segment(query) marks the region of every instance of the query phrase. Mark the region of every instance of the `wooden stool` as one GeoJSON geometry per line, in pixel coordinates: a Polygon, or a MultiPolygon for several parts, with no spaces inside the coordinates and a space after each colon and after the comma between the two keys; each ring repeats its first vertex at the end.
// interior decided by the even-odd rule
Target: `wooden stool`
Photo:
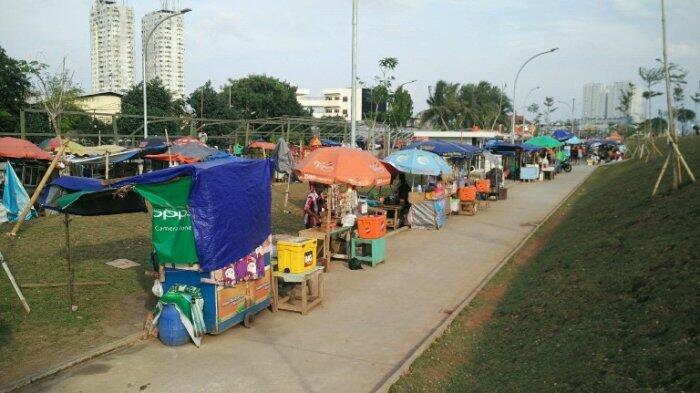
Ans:
{"type": "Polygon", "coordinates": [[[352,238],[351,243],[351,258],[355,258],[374,267],[378,264],[385,261],[386,253],[385,237],[375,239],[370,239],[352,238]],[[364,245],[368,245],[369,250],[368,254],[358,252],[358,246],[362,247],[364,245]]]}
{"type": "Polygon", "coordinates": [[[307,272],[299,274],[286,273],[277,271],[273,272],[274,284],[272,308],[273,313],[279,310],[298,312],[303,315],[307,314],[309,310],[322,303],[324,294],[323,281],[323,266],[317,266],[307,272]],[[300,297],[298,298],[291,292],[286,296],[282,298],[279,297],[279,291],[278,287],[280,280],[286,283],[295,283],[300,284],[300,297]]]}
{"type": "Polygon", "coordinates": [[[489,207],[489,193],[487,192],[479,192],[477,195],[478,208],[480,209],[484,209],[489,207]]]}
{"type": "Polygon", "coordinates": [[[472,216],[476,214],[477,210],[477,205],[475,201],[460,201],[460,205],[458,213],[460,215],[467,215],[472,216]]]}

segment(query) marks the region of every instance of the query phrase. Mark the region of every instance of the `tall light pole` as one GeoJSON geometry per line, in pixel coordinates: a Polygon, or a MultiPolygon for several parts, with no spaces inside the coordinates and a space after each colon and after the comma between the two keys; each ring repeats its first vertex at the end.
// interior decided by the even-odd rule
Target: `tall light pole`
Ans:
{"type": "Polygon", "coordinates": [[[515,138],[515,130],[516,108],[516,94],[517,82],[520,74],[524,67],[531,61],[535,58],[555,51],[559,49],[558,46],[557,48],[553,48],[547,51],[541,52],[534,55],[525,61],[519,69],[516,75],[513,87],[513,106],[512,104],[513,110],[512,120],[511,137],[513,141],[515,138]]]}
{"type": "Polygon", "coordinates": [[[352,42],[351,79],[351,122],[350,147],[356,147],[356,124],[357,118],[356,114],[357,92],[357,34],[358,12],[358,0],[353,0],[352,31],[352,42]]]}
{"type": "Polygon", "coordinates": [[[574,133],[574,111],[575,99],[576,98],[572,99],[572,103],[571,105],[568,103],[564,101],[557,101],[557,103],[563,104],[567,106],[570,109],[571,113],[571,131],[573,135],[574,133]]]}
{"type": "Polygon", "coordinates": [[[142,66],[143,88],[143,103],[144,125],[144,139],[148,139],[148,131],[147,108],[147,86],[146,67],[148,48],[148,43],[152,37],[153,34],[161,24],[167,20],[186,13],[191,11],[191,8],[186,8],[179,11],[174,12],[170,15],[160,20],[151,30],[147,35],[146,40],[141,44],[143,45],[142,52],[142,66]]]}

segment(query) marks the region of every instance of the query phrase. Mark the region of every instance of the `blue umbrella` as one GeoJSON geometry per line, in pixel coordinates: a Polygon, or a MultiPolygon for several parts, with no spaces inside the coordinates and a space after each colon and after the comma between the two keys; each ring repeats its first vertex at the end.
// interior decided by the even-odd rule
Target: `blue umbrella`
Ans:
{"type": "Polygon", "coordinates": [[[447,176],[451,175],[452,169],[450,165],[441,157],[436,154],[427,151],[415,149],[407,149],[393,152],[384,160],[400,171],[411,174],[436,176],[441,174],[447,176]]]}
{"type": "Polygon", "coordinates": [[[576,136],[574,136],[565,141],[566,144],[574,145],[581,144],[584,142],[581,139],[576,136]]]}
{"type": "Polygon", "coordinates": [[[417,149],[431,152],[441,156],[449,156],[453,157],[458,156],[464,157],[473,155],[472,151],[466,149],[461,145],[455,143],[436,140],[425,141],[415,142],[403,148],[405,150],[417,149]]]}

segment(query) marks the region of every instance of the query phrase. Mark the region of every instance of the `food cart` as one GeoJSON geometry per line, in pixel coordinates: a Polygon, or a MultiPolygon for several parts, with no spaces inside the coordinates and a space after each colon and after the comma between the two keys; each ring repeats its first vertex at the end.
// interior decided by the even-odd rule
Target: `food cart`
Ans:
{"type": "Polygon", "coordinates": [[[249,323],[251,316],[270,305],[271,278],[270,263],[271,239],[271,187],[270,182],[273,166],[270,160],[228,158],[204,163],[183,165],[128,178],[107,182],[97,182],[93,179],[63,177],[52,183],[43,206],[74,215],[103,215],[146,211],[145,200],[151,204],[152,221],[153,263],[164,292],[176,284],[186,284],[200,289],[204,301],[203,317],[207,333],[217,334],[238,323],[249,323]]]}

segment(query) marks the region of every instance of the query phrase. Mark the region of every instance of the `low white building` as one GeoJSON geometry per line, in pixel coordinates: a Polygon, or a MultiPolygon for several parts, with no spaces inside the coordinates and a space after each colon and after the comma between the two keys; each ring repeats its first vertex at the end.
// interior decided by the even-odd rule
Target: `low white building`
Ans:
{"type": "Polygon", "coordinates": [[[413,132],[413,138],[417,140],[437,140],[449,142],[457,142],[471,145],[481,147],[486,140],[503,137],[502,132],[490,130],[491,131],[483,130],[474,131],[468,130],[446,131],[432,130],[428,131],[424,130],[417,130],[413,132]]]}
{"type": "MultiPolygon", "coordinates": [[[[296,94],[297,101],[304,107],[312,110],[313,116],[317,118],[330,117],[342,117],[347,121],[351,121],[351,88],[331,88],[321,90],[322,95],[318,97],[310,96],[310,89],[297,89],[296,94]]],[[[362,115],[363,99],[362,95],[363,91],[361,87],[357,87],[357,101],[355,107],[357,121],[362,120],[362,115]]]]}

